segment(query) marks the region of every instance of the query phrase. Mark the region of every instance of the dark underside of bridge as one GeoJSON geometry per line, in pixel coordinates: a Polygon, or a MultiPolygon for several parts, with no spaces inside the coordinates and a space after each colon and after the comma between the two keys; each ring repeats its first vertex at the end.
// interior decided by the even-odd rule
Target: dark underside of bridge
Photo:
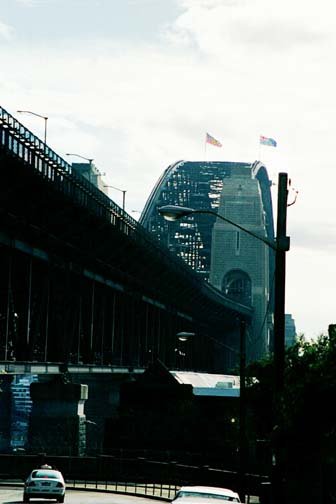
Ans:
{"type": "Polygon", "coordinates": [[[67,362],[105,364],[143,367],[158,357],[170,367],[179,367],[179,355],[187,355],[183,363],[184,367],[196,369],[230,371],[236,362],[239,331],[237,317],[249,320],[251,314],[248,309],[238,311],[229,301],[225,303],[187,267],[163,248],[137,223],[119,209],[112,216],[107,197],[81,177],[66,173],[58,168],[32,160],[28,163],[5,147],[0,147],[0,283],[0,360],[67,362]],[[187,331],[196,333],[186,353],[180,350],[176,341],[177,331],[187,331]]]}

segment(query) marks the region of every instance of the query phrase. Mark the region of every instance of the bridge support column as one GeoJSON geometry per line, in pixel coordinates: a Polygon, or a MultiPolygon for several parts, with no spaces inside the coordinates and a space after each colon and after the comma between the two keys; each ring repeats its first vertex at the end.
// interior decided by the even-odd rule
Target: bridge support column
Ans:
{"type": "Polygon", "coordinates": [[[31,384],[31,397],[33,404],[30,421],[28,439],[28,451],[34,453],[44,453],[57,455],[80,456],[85,454],[86,450],[86,418],[84,414],[84,404],[88,396],[88,385],[68,383],[62,376],[58,376],[51,381],[42,383],[35,382],[31,384]]]}
{"type": "Polygon", "coordinates": [[[88,399],[85,404],[85,412],[87,421],[86,430],[87,434],[86,439],[86,452],[89,456],[104,453],[105,449],[105,425],[107,420],[119,418],[120,398],[120,389],[122,384],[129,381],[133,381],[134,377],[132,373],[116,374],[94,374],[92,375],[84,374],[77,376],[73,375],[72,380],[81,383],[86,383],[90,391],[88,399]]]}

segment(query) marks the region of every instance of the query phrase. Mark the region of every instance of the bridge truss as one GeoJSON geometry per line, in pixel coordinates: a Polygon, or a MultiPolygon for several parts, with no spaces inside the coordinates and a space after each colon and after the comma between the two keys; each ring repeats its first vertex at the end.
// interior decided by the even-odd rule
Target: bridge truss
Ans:
{"type": "Polygon", "coordinates": [[[180,354],[184,353],[183,366],[200,370],[229,371],[236,364],[239,351],[239,320],[250,321],[252,313],[250,308],[234,303],[199,279],[193,271],[161,245],[122,209],[83,177],[73,172],[72,167],[0,106],[0,361],[28,361],[142,367],[159,357],[170,368],[181,367],[180,354]],[[186,352],[180,350],[176,335],[180,330],[196,333],[186,352]]]}

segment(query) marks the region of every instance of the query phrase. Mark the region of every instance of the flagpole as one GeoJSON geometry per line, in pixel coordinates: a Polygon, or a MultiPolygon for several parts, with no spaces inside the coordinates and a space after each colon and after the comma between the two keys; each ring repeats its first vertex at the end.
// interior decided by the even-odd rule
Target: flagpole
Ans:
{"type": "Polygon", "coordinates": [[[260,134],[259,136],[259,149],[258,153],[259,157],[258,160],[261,161],[261,149],[260,134]]]}

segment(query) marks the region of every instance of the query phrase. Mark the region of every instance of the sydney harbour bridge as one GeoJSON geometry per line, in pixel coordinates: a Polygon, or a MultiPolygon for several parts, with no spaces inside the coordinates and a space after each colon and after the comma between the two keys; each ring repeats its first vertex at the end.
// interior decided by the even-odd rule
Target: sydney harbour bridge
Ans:
{"type": "Polygon", "coordinates": [[[141,367],[158,358],[170,368],[174,365],[177,332],[184,331],[194,332],[191,367],[200,370],[228,372],[237,361],[237,320],[242,319],[250,320],[252,312],[250,307],[233,301],[203,281],[181,260],[174,256],[137,222],[85,178],[75,172],[71,166],[3,109],[0,108],[1,222],[0,359],[5,362],[46,362],[141,367]]]}
{"type": "MultiPolygon", "coordinates": [[[[198,248],[194,254],[205,275],[187,265],[181,254],[173,253],[148,224],[155,218],[147,219],[146,227],[134,219],[4,109],[0,107],[0,349],[0,366],[2,374],[1,451],[7,451],[10,445],[9,408],[11,381],[15,374],[36,374],[40,379],[32,388],[33,408],[30,429],[31,446],[37,451],[59,450],[60,454],[81,455],[85,452],[84,434],[89,428],[96,443],[104,437],[105,421],[116,415],[120,386],[159,362],[162,369],[238,375],[241,355],[242,326],[248,332],[253,322],[254,310],[251,305],[226,295],[208,282],[209,266],[209,247],[198,248]],[[192,336],[184,347],[177,335],[182,333],[192,336]],[[46,417],[54,440],[43,429],[46,417]],[[44,443],[38,445],[35,434],[44,439],[44,443]]],[[[265,205],[270,217],[269,183],[264,167],[257,166],[265,205]]],[[[155,188],[146,205],[142,223],[160,202],[155,188]]],[[[268,235],[272,239],[273,223],[268,222],[268,235]]],[[[219,195],[219,185],[212,188],[219,195]]]]}

